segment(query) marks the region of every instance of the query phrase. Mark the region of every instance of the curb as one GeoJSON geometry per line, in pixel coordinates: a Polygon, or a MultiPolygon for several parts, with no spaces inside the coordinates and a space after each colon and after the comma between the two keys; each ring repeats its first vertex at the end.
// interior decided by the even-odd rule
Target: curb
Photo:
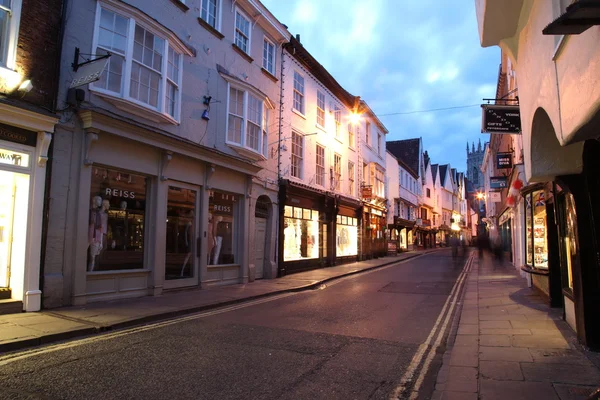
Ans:
{"type": "MultiPolygon", "coordinates": [[[[122,329],[178,317],[186,315],[218,308],[242,303],[287,293],[296,293],[315,289],[326,283],[350,276],[378,269],[437,251],[438,249],[412,255],[400,260],[391,261],[378,265],[358,270],[345,273],[302,286],[274,291],[247,297],[171,311],[145,316],[127,321],[114,323],[109,325],[98,325],[69,331],[46,335],[36,338],[30,338],[18,341],[0,344],[0,353],[10,352],[71,339],[98,334],[114,330],[122,329]]],[[[82,320],[76,320],[89,324],[89,322],[82,320]]],[[[54,315],[59,318],[63,318],[62,317],[54,315]]]]}

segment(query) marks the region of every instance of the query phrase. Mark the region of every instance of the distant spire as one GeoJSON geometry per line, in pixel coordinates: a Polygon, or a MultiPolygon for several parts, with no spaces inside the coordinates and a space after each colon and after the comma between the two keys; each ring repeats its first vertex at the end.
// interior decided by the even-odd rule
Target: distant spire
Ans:
{"type": "Polygon", "coordinates": [[[466,146],[467,156],[469,153],[469,151],[468,140],[466,146]]]}
{"type": "Polygon", "coordinates": [[[475,153],[475,149],[474,142],[472,144],[472,153],[475,153]]]}
{"type": "Polygon", "coordinates": [[[479,139],[478,150],[478,152],[482,151],[481,143],[481,139],[479,139]]]}

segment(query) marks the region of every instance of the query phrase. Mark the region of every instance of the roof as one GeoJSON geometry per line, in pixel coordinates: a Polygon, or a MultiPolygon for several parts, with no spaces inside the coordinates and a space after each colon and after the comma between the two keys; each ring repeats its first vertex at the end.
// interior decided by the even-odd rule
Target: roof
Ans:
{"type": "Polygon", "coordinates": [[[451,176],[454,183],[457,183],[459,178],[458,177],[457,171],[456,168],[451,168],[451,176]]]}
{"type": "Polygon", "coordinates": [[[410,139],[386,142],[386,147],[396,158],[404,163],[417,176],[419,176],[420,168],[419,169],[420,151],[420,138],[413,138],[415,139],[410,139]]]}
{"type": "Polygon", "coordinates": [[[436,178],[438,170],[438,164],[432,164],[431,167],[431,171],[434,185],[436,182],[436,178]]]}
{"type": "Polygon", "coordinates": [[[441,165],[439,166],[440,176],[440,180],[441,186],[445,186],[447,172],[449,165],[450,164],[444,164],[446,165],[441,165]]]}
{"type": "Polygon", "coordinates": [[[289,53],[293,57],[306,67],[309,72],[341,101],[349,108],[355,108],[358,104],[359,98],[354,96],[344,89],[326,69],[317,61],[295,37],[291,36],[290,41],[283,46],[289,53]]]}

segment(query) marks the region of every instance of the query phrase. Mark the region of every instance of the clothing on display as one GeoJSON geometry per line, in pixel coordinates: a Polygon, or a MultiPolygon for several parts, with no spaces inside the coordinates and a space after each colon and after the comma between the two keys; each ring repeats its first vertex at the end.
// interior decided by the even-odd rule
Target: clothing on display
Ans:
{"type": "Polygon", "coordinates": [[[319,212],[314,210],[304,209],[299,207],[285,206],[284,233],[284,261],[289,261],[319,258],[319,212]]]}
{"type": "Polygon", "coordinates": [[[356,218],[338,215],[337,217],[336,232],[336,257],[353,256],[358,255],[358,219],[356,218]]]}
{"type": "Polygon", "coordinates": [[[209,200],[209,218],[207,240],[208,238],[208,252],[207,257],[209,265],[226,265],[235,263],[235,252],[234,231],[235,221],[234,216],[236,196],[231,194],[216,191],[212,191],[209,200]]]}

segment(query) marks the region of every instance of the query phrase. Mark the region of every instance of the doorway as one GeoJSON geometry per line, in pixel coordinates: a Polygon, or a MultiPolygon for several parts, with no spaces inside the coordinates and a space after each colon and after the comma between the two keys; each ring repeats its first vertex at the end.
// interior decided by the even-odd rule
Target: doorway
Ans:
{"type": "Polygon", "coordinates": [[[0,290],[0,294],[3,298],[23,299],[23,292],[26,257],[26,252],[30,182],[30,175],[0,169],[0,290]]]}
{"type": "Polygon", "coordinates": [[[199,201],[198,189],[191,186],[178,185],[180,186],[169,186],[168,191],[167,206],[165,264],[165,289],[189,286],[194,286],[198,284],[198,238],[197,234],[199,201]]]}

